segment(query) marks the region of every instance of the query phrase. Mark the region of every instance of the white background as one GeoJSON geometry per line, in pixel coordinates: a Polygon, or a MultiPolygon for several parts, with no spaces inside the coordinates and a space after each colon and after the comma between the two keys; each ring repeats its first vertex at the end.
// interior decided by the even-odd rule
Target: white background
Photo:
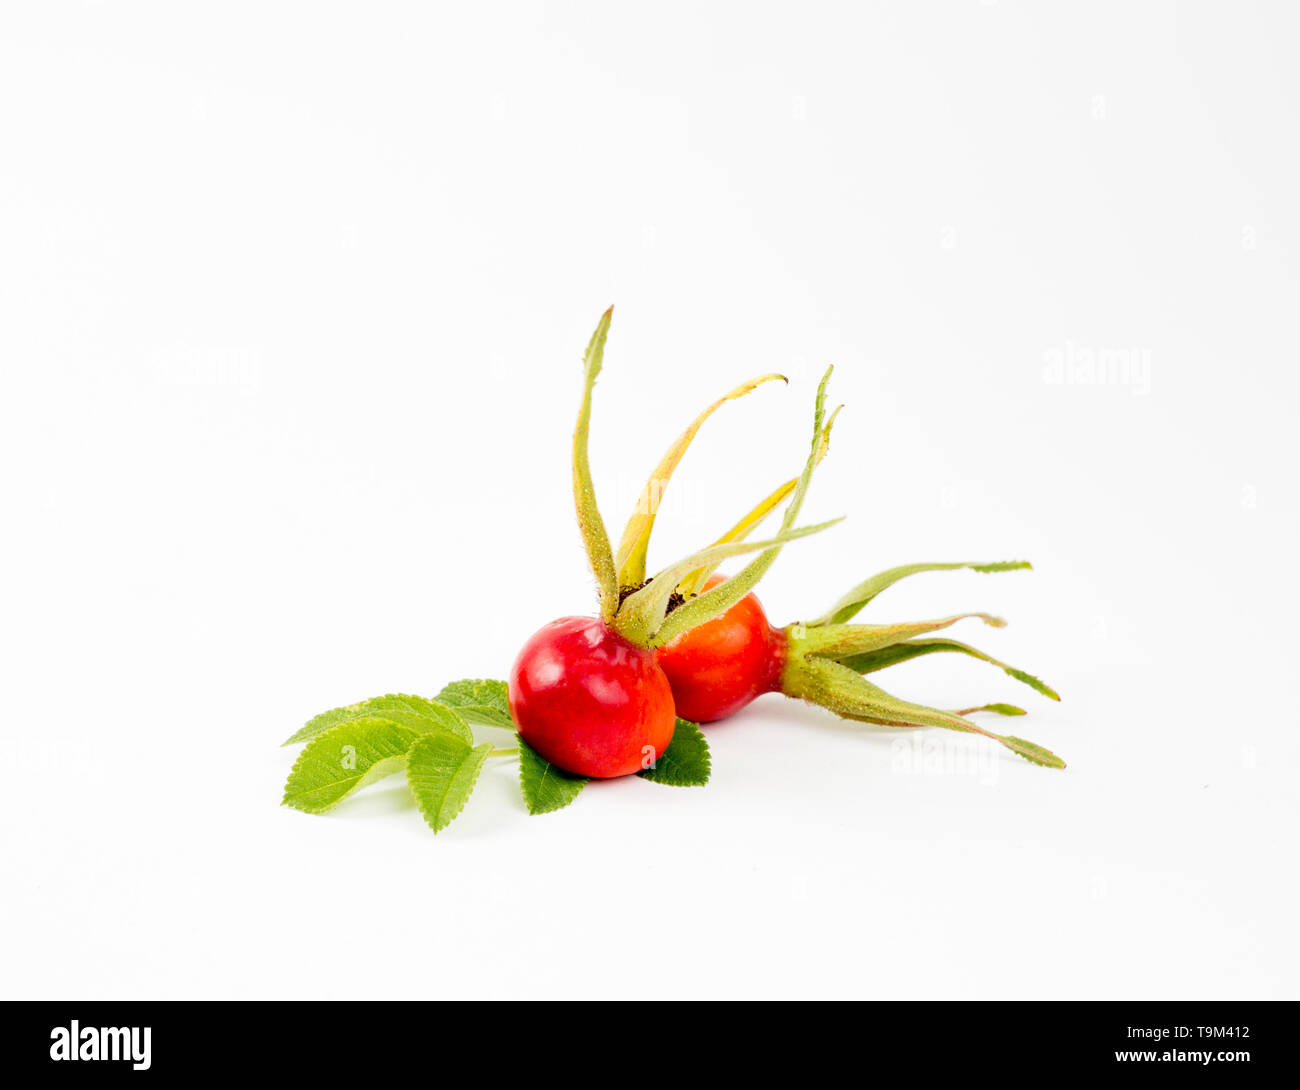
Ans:
{"type": "Polygon", "coordinates": [[[935,4],[271,4],[6,4],[0,17],[0,477],[4,791],[0,792],[1,990],[8,997],[371,997],[438,996],[1297,997],[1295,608],[1298,315],[1297,13],[1290,4],[969,2],[935,4]],[[615,533],[661,449],[705,402],[749,375],[776,369],[791,377],[719,412],[683,463],[661,515],[651,566],[706,542],[801,463],[817,376],[834,362],[833,403],[846,403],[804,518],[850,517],[841,527],[787,549],[760,592],[776,622],[812,615],[870,572],[904,561],[1031,558],[1033,573],[926,575],[893,589],[862,619],[903,620],[988,608],[1012,626],[955,632],[1053,682],[1065,699],[1056,706],[978,662],[937,655],[882,676],[898,694],[948,706],[1010,699],[1032,710],[1011,729],[1064,755],[1068,771],[1046,771],[962,737],[872,732],[773,695],[710,733],[715,777],[705,790],[601,782],[560,814],[527,817],[508,761],[490,767],[460,821],[435,839],[396,778],[318,818],[277,805],[294,753],[277,744],[314,712],[388,691],[431,693],[460,676],[505,676],[517,647],[542,622],[595,607],[571,512],[567,458],[583,348],[603,307],[617,303],[591,441],[599,496],[615,533]]]}

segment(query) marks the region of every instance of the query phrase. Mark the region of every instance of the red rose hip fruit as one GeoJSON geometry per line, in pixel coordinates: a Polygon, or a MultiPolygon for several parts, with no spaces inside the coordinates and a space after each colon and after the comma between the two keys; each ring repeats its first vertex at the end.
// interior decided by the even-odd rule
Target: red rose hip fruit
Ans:
{"type": "Polygon", "coordinates": [[[571,617],[554,621],[540,629],[525,643],[508,676],[509,707],[521,738],[546,760],[571,773],[598,778],[622,777],[653,765],[672,741],[676,720],[672,690],[652,651],[633,644],[612,631],[599,618],[571,617]]]}
{"type": "MultiPolygon", "coordinates": [[[[687,631],[658,650],[658,662],[669,680],[678,716],[696,722],[712,722],[730,716],[764,693],[779,690],[787,643],[786,634],[770,625],[758,599],[750,593],[721,615],[687,631]]],[[[722,576],[713,576],[704,586],[707,590],[723,582],[722,576]]]]}

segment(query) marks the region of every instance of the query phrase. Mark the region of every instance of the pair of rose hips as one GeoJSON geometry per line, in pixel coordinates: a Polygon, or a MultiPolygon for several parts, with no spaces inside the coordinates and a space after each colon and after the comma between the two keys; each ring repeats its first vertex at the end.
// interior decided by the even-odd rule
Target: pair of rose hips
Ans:
{"type": "Polygon", "coordinates": [[[672,472],[704,421],[722,404],[782,375],[769,374],[750,380],[710,405],[673,444],[649,479],[615,555],[595,501],[587,453],[592,393],[600,369],[613,308],[603,315],[586,351],[584,387],[573,443],[574,490],[579,524],[600,595],[599,617],[566,617],[544,626],[527,641],[508,675],[509,708],[522,739],[550,763],[578,775],[605,778],[631,774],[653,765],[670,744],[678,717],[698,722],[712,722],[734,714],[758,696],[774,690],[819,704],[848,719],[899,727],[936,726],[990,736],[1035,763],[1064,768],[1059,758],[1035,744],[985,730],[966,717],[977,710],[1017,716],[1024,711],[1002,703],[950,712],[897,699],[866,680],[864,674],[935,651],[954,651],[987,661],[1055,700],[1057,694],[1037,679],[954,640],[925,638],[967,616],[1002,624],[986,614],[967,614],[907,624],[869,625],[847,623],[879,593],[903,577],[921,571],[967,568],[993,572],[1028,567],[1024,562],[915,564],[885,571],[854,588],[821,619],[776,629],[751,591],[787,542],[821,531],[839,520],[796,529],[794,525],[814,469],[827,451],[834,415],[825,416],[827,372],[818,389],[810,450],[801,474],[778,488],[715,543],[646,578],[646,553],[659,502],[672,472]],[[780,533],[754,544],[745,539],[788,496],[780,533]],[[725,579],[712,573],[727,558],[753,552],[760,554],[736,575],[725,579]]]}
{"type": "Polygon", "coordinates": [[[671,742],[677,717],[707,723],[732,715],[761,694],[779,689],[786,642],[784,634],[772,627],[752,593],[718,617],[688,631],[663,647],[647,648],[625,639],[598,617],[566,617],[546,625],[528,640],[509,675],[509,703],[521,736],[552,764],[587,777],[615,777],[637,772],[657,760],[671,742]]]}

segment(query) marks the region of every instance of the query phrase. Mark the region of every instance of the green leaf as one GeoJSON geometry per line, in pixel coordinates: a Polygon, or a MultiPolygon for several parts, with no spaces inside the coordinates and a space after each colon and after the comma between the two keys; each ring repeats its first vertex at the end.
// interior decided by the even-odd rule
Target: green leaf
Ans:
{"type": "Polygon", "coordinates": [[[419,733],[437,729],[447,730],[471,744],[473,740],[472,732],[460,713],[446,706],[419,696],[389,694],[325,712],[315,717],[281,745],[289,745],[308,740],[319,735],[337,725],[361,718],[380,716],[419,733]]]}
{"type": "MultiPolygon", "coordinates": [[[[684,632],[724,613],[748,594],[775,561],[781,550],[780,544],[767,549],[734,576],[700,595],[689,600],[668,615],[655,635],[655,642],[660,645],[670,642],[684,632]]],[[[810,452],[785,511],[781,526],[781,533],[790,531],[800,510],[815,468],[823,453],[823,437],[825,433],[825,392],[834,368],[828,368],[819,385],[815,402],[813,428],[810,452]]],[[[675,576],[675,585],[687,573],[675,576]]],[[[698,566],[706,566],[714,561],[704,560],[698,566]]]]}
{"type": "Polygon", "coordinates": [[[453,708],[469,722],[514,730],[514,725],[509,712],[507,686],[504,681],[483,679],[468,679],[450,683],[433,699],[437,702],[453,708]]]}
{"type": "Polygon", "coordinates": [[[675,786],[702,786],[708,782],[711,769],[711,759],[708,744],[703,734],[695,723],[678,718],[672,739],[666,750],[661,754],[653,767],[640,771],[638,775],[653,782],[675,786]]]}
{"type": "Polygon", "coordinates": [[[1060,700],[1059,694],[1051,687],[1037,677],[1003,662],[965,643],[945,638],[930,639],[912,639],[873,651],[843,657],[838,660],[860,673],[870,673],[924,655],[939,652],[952,652],[964,654],[1002,669],[1008,675],[1053,700],[1060,700]]]}
{"type": "Polygon", "coordinates": [[[923,572],[969,569],[977,572],[986,573],[1031,569],[1032,565],[1026,561],[922,563],[896,567],[877,574],[864,581],[842,597],[826,614],[808,625],[839,624],[847,622],[880,593],[905,577],[923,572]]]}
{"type": "Polygon", "coordinates": [[[576,512],[582,539],[598,586],[601,616],[608,623],[614,616],[619,606],[619,591],[612,547],[597,504],[588,456],[588,445],[593,387],[603,365],[603,354],[614,307],[610,307],[601,318],[584,355],[584,377],[583,394],[573,437],[572,467],[576,512]]]}
{"type": "Polygon", "coordinates": [[[1028,714],[1025,710],[1016,706],[1004,703],[991,703],[984,705],[957,710],[954,714],[961,716],[967,716],[974,713],[984,712],[1006,716],[1022,716],[1028,714]]]}
{"type": "Polygon", "coordinates": [[[311,740],[299,756],[288,777],[282,803],[312,813],[324,812],[361,788],[402,769],[413,740],[421,736],[418,732],[377,716],[356,718],[336,725],[311,740]]]}
{"type": "Polygon", "coordinates": [[[407,754],[407,776],[415,799],[426,821],[436,834],[445,828],[462,810],[479,777],[482,768],[493,747],[489,742],[472,748],[460,738],[446,731],[435,731],[415,738],[407,754]]]}
{"type": "Polygon", "coordinates": [[[559,810],[573,802],[588,780],[584,777],[567,772],[547,762],[520,737],[519,742],[519,757],[520,783],[524,801],[529,813],[535,815],[559,810]]]}

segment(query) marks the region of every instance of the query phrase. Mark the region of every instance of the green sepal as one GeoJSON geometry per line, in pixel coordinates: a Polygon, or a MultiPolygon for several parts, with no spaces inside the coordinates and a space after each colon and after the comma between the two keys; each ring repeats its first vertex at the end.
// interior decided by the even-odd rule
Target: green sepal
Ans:
{"type": "Polygon", "coordinates": [[[519,771],[521,792],[528,812],[533,815],[552,812],[563,808],[572,803],[589,779],[565,771],[545,760],[520,737],[519,742],[519,771]]]}
{"type": "MultiPolygon", "coordinates": [[[[668,615],[655,637],[657,644],[668,643],[682,633],[724,613],[749,593],[775,561],[782,548],[777,545],[767,549],[734,576],[715,587],[686,602],[668,615]]],[[[834,368],[828,368],[819,385],[815,401],[813,428],[810,452],[783,516],[780,532],[785,533],[792,528],[800,510],[815,468],[823,452],[826,388],[834,368]]],[[[674,579],[674,585],[688,572],[674,579]]],[[[707,566],[707,560],[695,566],[707,566]]]]}
{"type": "Polygon", "coordinates": [[[1002,736],[998,739],[1006,746],[1028,761],[1044,767],[1060,769],[1066,768],[1065,762],[1046,748],[1031,742],[1012,736],[1002,736]]]}
{"type": "Polygon", "coordinates": [[[839,658],[840,662],[860,673],[874,672],[923,655],[940,652],[960,653],[996,666],[1010,676],[1052,700],[1060,700],[1059,694],[1050,686],[1037,677],[1003,662],[965,643],[945,638],[908,640],[869,652],[839,658]]]}
{"type": "Polygon", "coordinates": [[[923,572],[967,569],[983,573],[988,573],[1031,569],[1032,565],[1026,561],[1001,561],[997,562],[962,562],[910,564],[889,569],[873,576],[858,585],[842,597],[826,614],[814,621],[808,622],[809,626],[829,624],[841,624],[848,621],[884,590],[906,577],[923,572]]]}
{"type": "MultiPolygon", "coordinates": [[[[784,483],[766,497],[713,544],[722,544],[732,541],[742,540],[774,510],[798,486],[800,478],[796,477],[784,483]]],[[[716,569],[715,563],[694,570],[680,582],[677,589],[686,600],[698,595],[716,569]]],[[[839,407],[826,419],[816,457],[817,464],[829,450],[830,435],[835,420],[843,406],[839,407]]]]}
{"type": "Polygon", "coordinates": [[[607,623],[611,621],[619,605],[619,591],[612,547],[596,501],[588,456],[588,443],[593,389],[603,363],[603,354],[614,307],[610,307],[602,316],[585,352],[583,394],[573,437],[572,466],[575,503],[578,522],[590,565],[597,581],[601,616],[607,623]]]}
{"type": "MultiPolygon", "coordinates": [[[[669,628],[669,621],[687,607],[683,605],[669,617],[667,607],[681,577],[702,564],[738,555],[772,548],[825,530],[843,520],[835,519],[815,525],[785,531],[771,539],[759,542],[736,542],[712,546],[693,554],[658,572],[647,585],[625,599],[614,622],[613,628],[626,639],[641,646],[655,646],[670,639],[659,634],[669,628]]],[[[711,614],[694,621],[691,627],[708,619],[711,614]]]]}
{"type": "Polygon", "coordinates": [[[782,676],[782,692],[828,708],[844,718],[881,725],[903,727],[932,726],[981,735],[996,741],[1034,763],[1056,768],[1065,768],[1065,762],[1045,748],[1015,737],[998,735],[957,714],[899,699],[886,692],[843,664],[814,656],[801,656],[788,661],[782,676]]]}
{"type": "Polygon", "coordinates": [[[993,627],[1004,627],[1006,622],[1002,619],[986,613],[970,612],[927,621],[882,625],[850,624],[832,624],[812,626],[797,624],[788,627],[791,654],[813,654],[841,661],[902,643],[912,637],[949,627],[965,619],[978,619],[993,627]]]}
{"type": "Polygon", "coordinates": [[[670,744],[658,758],[654,766],[636,773],[641,777],[652,782],[674,786],[703,786],[708,782],[711,770],[711,757],[707,742],[703,734],[695,723],[678,717],[670,744]]]}
{"type": "Polygon", "coordinates": [[[673,473],[698,432],[711,415],[728,401],[743,397],[764,383],[775,380],[788,381],[784,376],[770,372],[747,381],[716,400],[700,413],[670,447],[656,467],[639,496],[615,556],[619,586],[638,586],[645,581],[648,545],[662,498],[673,473]]]}

